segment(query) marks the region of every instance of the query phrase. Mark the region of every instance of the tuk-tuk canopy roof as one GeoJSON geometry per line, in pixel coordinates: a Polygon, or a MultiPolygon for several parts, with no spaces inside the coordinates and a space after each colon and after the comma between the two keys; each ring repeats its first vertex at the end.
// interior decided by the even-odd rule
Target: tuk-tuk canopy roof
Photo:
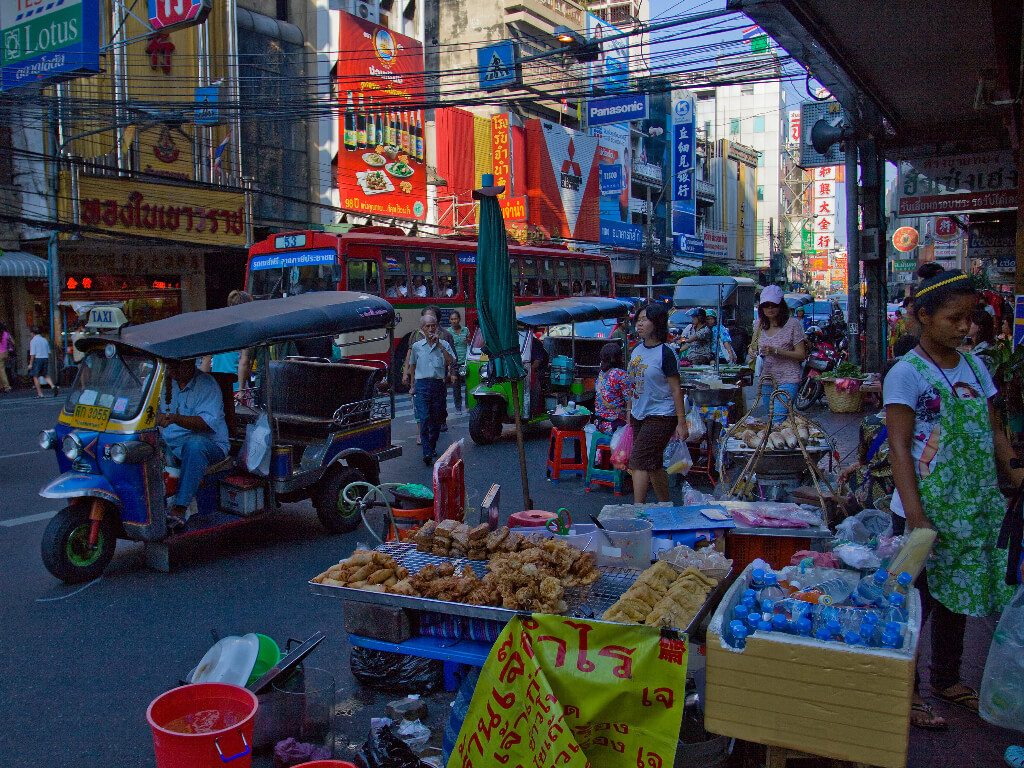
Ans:
{"type": "Polygon", "coordinates": [[[187,313],[140,325],[124,327],[120,332],[82,338],[75,343],[83,353],[111,342],[160,358],[183,360],[270,343],[383,329],[394,323],[394,308],[380,297],[353,292],[325,291],[251,302],[231,307],[187,313]]]}
{"type": "Polygon", "coordinates": [[[719,276],[692,276],[681,279],[677,282],[673,297],[673,307],[678,308],[702,307],[716,308],[719,304],[719,296],[721,307],[736,303],[737,287],[752,287],[756,284],[751,279],[719,276]]]}
{"type": "Polygon", "coordinates": [[[522,306],[516,309],[517,320],[520,325],[531,327],[542,327],[605,319],[613,319],[623,317],[628,313],[632,306],[630,302],[614,298],[598,297],[577,297],[559,299],[522,306]]]}

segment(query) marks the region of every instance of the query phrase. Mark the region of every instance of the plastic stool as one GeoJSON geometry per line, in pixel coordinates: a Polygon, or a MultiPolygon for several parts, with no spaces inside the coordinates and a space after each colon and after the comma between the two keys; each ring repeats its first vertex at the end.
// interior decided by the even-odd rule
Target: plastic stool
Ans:
{"type": "Polygon", "coordinates": [[[550,434],[549,449],[546,472],[548,479],[555,483],[559,481],[563,473],[574,473],[584,477],[587,467],[584,457],[586,453],[586,440],[585,433],[581,430],[563,430],[553,427],[550,434]],[[573,452],[571,458],[564,455],[565,447],[567,443],[571,444],[573,452]]]}
{"type": "Polygon", "coordinates": [[[590,492],[595,485],[612,488],[615,496],[622,496],[622,471],[611,466],[611,435],[599,432],[594,434],[591,442],[585,479],[586,484],[585,491],[590,492]]]}

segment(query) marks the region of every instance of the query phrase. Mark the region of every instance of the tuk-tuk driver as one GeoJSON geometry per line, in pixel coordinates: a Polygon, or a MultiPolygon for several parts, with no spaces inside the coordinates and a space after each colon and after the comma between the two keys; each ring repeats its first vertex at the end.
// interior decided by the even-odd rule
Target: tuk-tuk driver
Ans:
{"type": "Polygon", "coordinates": [[[207,468],[223,460],[229,449],[228,431],[224,413],[224,405],[220,387],[212,376],[197,369],[194,360],[168,361],[168,375],[170,379],[170,401],[163,397],[156,422],[167,449],[181,462],[181,475],[168,517],[170,524],[179,526],[186,521],[188,509],[197,492],[207,468]]]}

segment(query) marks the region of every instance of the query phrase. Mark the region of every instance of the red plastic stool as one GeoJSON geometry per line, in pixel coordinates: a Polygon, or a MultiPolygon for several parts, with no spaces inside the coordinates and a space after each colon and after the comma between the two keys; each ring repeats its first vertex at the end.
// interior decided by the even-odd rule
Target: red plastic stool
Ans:
{"type": "Polygon", "coordinates": [[[509,527],[515,528],[522,527],[544,527],[548,521],[555,519],[557,515],[551,512],[540,510],[525,510],[510,515],[508,522],[509,527]]]}
{"type": "Polygon", "coordinates": [[[549,443],[549,450],[546,473],[549,480],[556,484],[564,473],[574,473],[584,477],[587,468],[586,457],[586,440],[585,433],[581,430],[563,430],[556,428],[552,428],[549,443]],[[572,447],[572,457],[564,456],[565,447],[568,442],[572,447]]]}

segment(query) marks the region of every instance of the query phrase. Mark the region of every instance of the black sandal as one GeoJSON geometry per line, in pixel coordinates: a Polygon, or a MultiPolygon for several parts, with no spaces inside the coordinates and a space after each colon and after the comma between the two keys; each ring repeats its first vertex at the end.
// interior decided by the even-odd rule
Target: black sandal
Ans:
{"type": "Polygon", "coordinates": [[[934,690],[935,695],[946,702],[959,706],[975,714],[979,713],[979,696],[977,691],[962,683],[958,683],[943,690],[934,690]],[[950,693],[950,691],[958,688],[963,689],[957,693],[950,693]]]}
{"type": "Polygon", "coordinates": [[[945,719],[941,716],[936,714],[930,705],[923,701],[913,703],[911,708],[910,723],[913,726],[925,730],[929,730],[938,731],[947,730],[949,726],[945,719]],[[916,722],[914,717],[915,713],[922,716],[916,722]]]}

